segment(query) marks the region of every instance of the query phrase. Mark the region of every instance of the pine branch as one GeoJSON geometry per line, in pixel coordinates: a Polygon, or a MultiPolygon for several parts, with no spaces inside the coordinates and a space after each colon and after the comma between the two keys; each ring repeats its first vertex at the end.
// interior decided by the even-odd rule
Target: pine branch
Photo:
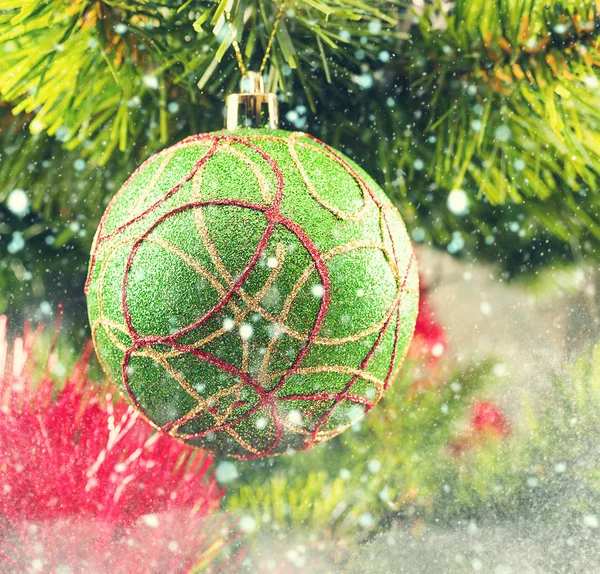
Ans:
{"type": "MultiPolygon", "coordinates": [[[[596,191],[600,182],[600,124],[596,115],[600,104],[600,55],[597,42],[600,32],[600,18],[594,3],[555,3],[551,11],[543,1],[517,3],[501,0],[489,3],[458,0],[453,11],[440,21],[440,10],[430,7],[419,18],[400,69],[408,70],[405,87],[409,94],[399,96],[411,107],[405,132],[391,134],[392,147],[385,154],[401,157],[398,167],[405,175],[394,182],[400,195],[423,202],[424,211],[439,214],[451,190],[462,189],[469,195],[469,227],[477,227],[477,221],[486,221],[478,232],[496,243],[489,217],[481,217],[478,205],[483,197],[493,205],[506,204],[513,207],[513,228],[524,237],[523,246],[541,231],[567,244],[574,237],[594,246],[574,256],[596,255],[600,239],[600,197],[596,191]],[[424,175],[431,184],[432,202],[413,186],[424,175]]],[[[462,226],[468,213],[454,213],[441,214],[447,230],[433,240],[449,245],[452,232],[462,226]]],[[[384,110],[380,125],[395,125],[403,119],[394,107],[384,110]]]]}
{"type": "MultiPolygon", "coordinates": [[[[26,2],[8,2],[0,12],[0,48],[6,54],[0,66],[0,96],[13,107],[13,114],[24,112],[35,115],[28,127],[34,135],[44,131],[59,138],[68,149],[82,148],[83,155],[103,165],[115,152],[128,153],[136,147],[157,140],[164,146],[175,130],[169,121],[169,105],[175,101],[198,102],[196,81],[206,93],[222,97],[224,88],[231,90],[237,74],[231,49],[232,33],[223,15],[228,0],[196,2],[131,2],[82,0],[78,2],[30,0],[26,2]]],[[[292,73],[300,77],[310,102],[323,88],[309,78],[317,71],[327,67],[327,75],[344,78],[360,64],[353,52],[360,48],[365,59],[377,54],[383,42],[396,35],[396,2],[297,0],[290,1],[275,38],[270,67],[271,78],[285,93],[289,91],[292,73]]],[[[272,0],[237,0],[233,7],[233,23],[250,67],[262,58],[279,3],[272,0]]]]}

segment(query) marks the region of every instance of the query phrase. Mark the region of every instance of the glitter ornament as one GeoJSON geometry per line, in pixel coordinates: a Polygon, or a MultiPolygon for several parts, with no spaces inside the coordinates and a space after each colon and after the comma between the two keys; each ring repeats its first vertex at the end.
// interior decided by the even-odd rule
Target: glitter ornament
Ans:
{"type": "Polygon", "coordinates": [[[376,183],[349,159],[308,134],[270,129],[240,129],[192,136],[150,158],[128,179],[107,207],[94,239],[86,289],[94,346],[105,371],[144,418],[172,436],[205,449],[243,459],[271,456],[309,447],[339,434],[369,411],[388,388],[406,352],[415,325],[418,303],[418,274],[412,249],[402,218],[376,183]]]}

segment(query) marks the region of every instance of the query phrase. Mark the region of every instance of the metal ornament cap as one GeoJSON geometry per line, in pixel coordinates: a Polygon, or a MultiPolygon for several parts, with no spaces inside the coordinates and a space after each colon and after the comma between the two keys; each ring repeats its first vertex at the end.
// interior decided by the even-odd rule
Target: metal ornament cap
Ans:
{"type": "Polygon", "coordinates": [[[226,130],[233,130],[241,128],[263,128],[278,129],[278,101],[276,95],[272,93],[265,93],[262,74],[255,72],[248,72],[243,75],[240,84],[241,93],[235,93],[228,96],[226,102],[226,130]]]}

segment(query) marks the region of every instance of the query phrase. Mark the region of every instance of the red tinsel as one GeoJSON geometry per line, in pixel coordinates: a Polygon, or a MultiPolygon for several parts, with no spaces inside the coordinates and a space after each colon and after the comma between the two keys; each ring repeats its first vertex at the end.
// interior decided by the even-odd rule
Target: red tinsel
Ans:
{"type": "Polygon", "coordinates": [[[414,334],[409,351],[408,355],[410,359],[417,361],[427,360],[430,365],[434,365],[441,359],[447,348],[447,340],[445,330],[436,317],[430,300],[428,288],[421,277],[419,285],[420,294],[419,297],[419,309],[414,334]]]}
{"type": "Polygon", "coordinates": [[[213,459],[151,429],[124,403],[107,394],[99,401],[96,394],[100,390],[86,379],[91,346],[87,347],[63,388],[57,393],[49,373],[53,351],[40,380],[34,385],[33,348],[39,333],[26,328],[24,336],[15,339],[9,361],[9,345],[6,339],[6,316],[0,318],[0,542],[0,570],[31,572],[187,572],[197,564],[212,565],[219,558],[222,567],[229,569],[242,558],[240,551],[227,559],[222,551],[236,536],[226,517],[217,514],[223,492],[210,472],[213,459]]]}

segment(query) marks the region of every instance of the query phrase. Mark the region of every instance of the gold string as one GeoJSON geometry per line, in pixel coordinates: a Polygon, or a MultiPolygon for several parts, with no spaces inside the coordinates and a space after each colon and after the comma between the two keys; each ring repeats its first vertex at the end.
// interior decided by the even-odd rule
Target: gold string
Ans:
{"type": "Polygon", "coordinates": [[[243,61],[242,55],[239,44],[237,40],[237,31],[232,24],[230,11],[226,10],[225,13],[225,17],[233,37],[232,43],[240,71],[241,71],[242,75],[246,75],[246,68],[243,61]]]}
{"type": "Polygon", "coordinates": [[[267,61],[274,41],[275,36],[281,20],[284,10],[285,0],[282,0],[280,4],[279,10],[274,22],[273,27],[267,45],[263,59],[258,73],[262,74],[266,66],[267,61]]]}
{"type": "MultiPolygon", "coordinates": [[[[270,34],[264,56],[259,69],[259,74],[263,73],[267,63],[281,19],[283,15],[285,4],[285,0],[282,0],[270,34]]],[[[232,42],[238,65],[242,75],[246,75],[247,69],[244,63],[240,46],[237,37],[237,30],[233,25],[231,18],[231,12],[226,9],[225,14],[226,21],[230,29],[233,38],[232,42]]]]}

